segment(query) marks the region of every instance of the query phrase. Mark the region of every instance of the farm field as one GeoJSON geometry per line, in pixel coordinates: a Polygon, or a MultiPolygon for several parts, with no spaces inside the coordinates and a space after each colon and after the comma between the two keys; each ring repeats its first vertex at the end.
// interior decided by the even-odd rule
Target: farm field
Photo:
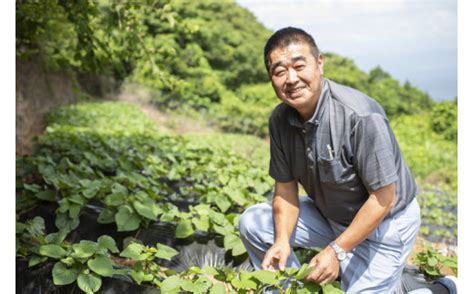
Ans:
{"type": "MultiPolygon", "coordinates": [[[[288,276],[303,277],[304,271],[273,274],[265,272],[249,272],[251,267],[245,259],[246,253],[236,228],[240,212],[250,205],[267,200],[271,197],[272,183],[267,175],[268,145],[264,140],[251,136],[213,133],[209,134],[165,135],[158,132],[155,123],[143,114],[137,105],[121,102],[103,102],[99,103],[85,103],[57,109],[50,114],[47,131],[39,139],[34,155],[18,158],[18,218],[17,228],[18,254],[27,258],[29,267],[52,267],[53,284],[60,285],[76,282],[84,292],[99,290],[102,279],[120,275],[128,276],[135,284],[159,287],[168,291],[188,291],[198,285],[205,292],[211,289],[256,290],[272,285],[288,276]],[[221,253],[221,264],[201,264],[205,269],[193,267],[183,269],[181,253],[191,246],[197,251],[198,244],[205,244],[205,249],[214,248],[214,254],[221,253]],[[212,276],[220,283],[199,277],[203,272],[212,276]],[[118,269],[117,264],[129,264],[118,269]]],[[[422,187],[419,197],[423,213],[424,225],[421,233],[427,240],[450,242],[455,241],[456,199],[449,191],[435,190],[430,186],[422,187]],[[445,198],[445,206],[439,207],[439,195],[445,198]],[[432,213],[437,209],[442,210],[442,217],[432,213]]],[[[315,290],[315,284],[302,287],[310,292],[315,290]]],[[[324,289],[325,293],[332,293],[333,288],[324,289]]]]}

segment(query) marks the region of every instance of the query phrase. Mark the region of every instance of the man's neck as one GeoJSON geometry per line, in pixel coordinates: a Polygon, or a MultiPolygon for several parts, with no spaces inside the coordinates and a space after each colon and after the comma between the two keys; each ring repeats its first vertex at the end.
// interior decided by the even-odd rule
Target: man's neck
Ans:
{"type": "Polygon", "coordinates": [[[316,98],[314,99],[314,103],[308,107],[304,109],[300,110],[298,110],[298,112],[303,121],[303,122],[307,122],[313,115],[315,112],[317,108],[318,103],[320,99],[321,94],[323,89],[323,84],[324,80],[325,79],[321,78],[321,85],[319,91],[315,94],[316,98]]]}
{"type": "Polygon", "coordinates": [[[318,94],[316,100],[315,98],[315,103],[309,107],[305,109],[300,111],[298,109],[298,112],[303,121],[304,122],[308,121],[313,115],[316,110],[318,101],[319,101],[319,96],[318,94]]]}

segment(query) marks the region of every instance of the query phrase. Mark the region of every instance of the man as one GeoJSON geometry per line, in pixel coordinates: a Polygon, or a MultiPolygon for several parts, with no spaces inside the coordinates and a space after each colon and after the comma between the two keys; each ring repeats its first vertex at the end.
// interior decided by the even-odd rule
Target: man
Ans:
{"type": "Polygon", "coordinates": [[[323,249],[309,262],[314,268],[306,279],[320,283],[329,283],[341,275],[341,287],[348,293],[391,293],[397,288],[405,264],[413,246],[420,224],[420,212],[416,197],[416,185],[409,169],[405,163],[385,113],[381,106],[371,98],[354,89],[340,85],[324,78],[324,59],[312,37],[302,30],[289,27],[275,32],[268,41],[264,50],[264,59],[275,93],[282,102],[274,110],[269,121],[271,149],[270,174],[276,181],[272,204],[265,203],[252,206],[245,211],[240,220],[241,236],[254,266],[258,269],[273,270],[279,268],[301,266],[291,247],[318,247],[323,249]],[[298,197],[298,183],[302,186],[309,197],[298,197]]]}

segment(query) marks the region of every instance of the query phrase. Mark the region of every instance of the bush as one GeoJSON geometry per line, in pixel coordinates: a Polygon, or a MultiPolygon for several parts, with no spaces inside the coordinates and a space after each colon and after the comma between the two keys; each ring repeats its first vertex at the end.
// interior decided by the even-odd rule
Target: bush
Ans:
{"type": "Polygon", "coordinates": [[[436,105],[430,115],[430,125],[433,131],[442,136],[447,140],[457,142],[457,103],[452,101],[445,101],[436,105]]]}

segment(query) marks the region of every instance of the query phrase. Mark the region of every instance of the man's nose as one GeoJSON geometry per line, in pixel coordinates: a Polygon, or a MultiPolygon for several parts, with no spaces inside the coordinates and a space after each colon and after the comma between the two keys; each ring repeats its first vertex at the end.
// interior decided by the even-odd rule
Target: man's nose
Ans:
{"type": "Polygon", "coordinates": [[[298,76],[296,70],[290,68],[287,73],[287,78],[286,82],[289,84],[293,84],[297,82],[298,80],[298,76]]]}

